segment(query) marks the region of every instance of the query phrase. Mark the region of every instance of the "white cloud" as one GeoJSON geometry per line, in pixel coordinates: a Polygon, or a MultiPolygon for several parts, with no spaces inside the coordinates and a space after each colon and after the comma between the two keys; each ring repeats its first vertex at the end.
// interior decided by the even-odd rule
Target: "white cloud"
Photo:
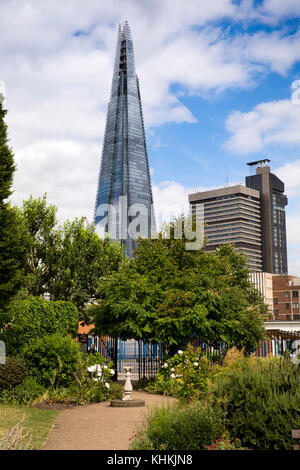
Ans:
{"type": "Polygon", "coordinates": [[[177,217],[181,214],[187,214],[189,209],[188,196],[190,194],[197,191],[195,188],[189,188],[175,181],[164,181],[156,185],[152,185],[155,214],[157,227],[160,227],[162,222],[171,220],[173,217],[177,217]]]}
{"type": "MultiPolygon", "coordinates": [[[[300,198],[300,159],[295,161],[288,163],[281,167],[275,170],[274,172],[285,184],[285,190],[289,197],[294,198],[300,198]]],[[[300,235],[299,238],[300,241],[300,235]]],[[[300,150],[299,153],[300,155],[300,150]]],[[[300,223],[299,226],[300,228],[300,223]]]]}
{"type": "Polygon", "coordinates": [[[299,47],[300,35],[299,31],[293,34],[288,34],[284,31],[261,32],[251,35],[243,35],[235,39],[235,42],[238,43],[244,55],[246,60],[255,63],[266,66],[272,71],[281,74],[286,74],[295,62],[300,61],[300,51],[299,47]]]}
{"type": "Polygon", "coordinates": [[[270,144],[291,145],[300,145],[300,105],[295,103],[291,100],[286,99],[257,104],[250,112],[244,112],[236,111],[230,114],[226,121],[226,128],[232,135],[225,144],[225,148],[233,153],[240,154],[247,154],[261,151],[270,144]]]}
{"type": "MultiPolygon", "coordinates": [[[[50,201],[58,205],[61,219],[84,215],[91,219],[94,204],[107,105],[111,83],[117,24],[122,13],[129,21],[133,34],[137,71],[140,81],[145,123],[154,127],[168,122],[191,123],[196,121],[190,109],[183,103],[182,96],[189,94],[205,94],[223,91],[229,88],[242,88],[253,86],[258,73],[267,69],[285,73],[299,57],[297,45],[298,35],[289,37],[274,33],[240,34],[236,36],[219,25],[217,21],[227,18],[233,23],[241,20],[246,22],[260,15],[265,22],[278,20],[284,14],[279,3],[274,0],[265,1],[263,10],[255,11],[251,2],[243,2],[239,5],[229,0],[190,0],[186,2],[179,0],[84,0],[43,0],[12,0],[0,2],[0,22],[1,38],[0,47],[1,79],[6,83],[9,133],[18,165],[14,185],[13,201],[18,202],[32,194],[39,196],[47,192],[50,201]],[[180,94],[173,91],[172,84],[178,84],[180,94]]],[[[297,138],[299,106],[294,108],[295,116],[290,119],[291,103],[281,101],[271,104],[265,103],[251,113],[238,114],[227,122],[233,128],[232,148],[260,148],[265,142],[283,139],[285,130],[289,141],[297,138]],[[283,110],[286,120],[280,136],[279,116],[283,110]],[[262,133],[256,126],[257,116],[263,126],[262,133]],[[274,116],[275,103],[279,109],[274,116]]],[[[161,205],[161,212],[178,214],[187,202],[187,194],[194,191],[175,182],[162,182],[154,187],[154,200],[161,205]]],[[[290,12],[296,11],[292,1],[286,0],[285,4],[290,12]]],[[[165,144],[156,140],[156,146],[165,144]]]]}
{"type": "MultiPolygon", "coordinates": [[[[188,215],[189,209],[188,194],[216,189],[216,188],[221,186],[197,187],[189,187],[181,184],[175,181],[164,181],[152,186],[155,214],[158,228],[162,222],[171,220],[173,217],[177,217],[182,214],[188,215]]],[[[238,183],[233,182],[228,184],[231,186],[238,183]]]]}
{"type": "Polygon", "coordinates": [[[38,197],[46,193],[48,201],[58,206],[58,217],[60,222],[77,217],[85,216],[88,220],[92,221],[98,174],[100,151],[98,145],[86,143],[80,144],[71,140],[41,140],[16,152],[15,157],[18,170],[15,177],[14,186],[17,190],[12,197],[14,204],[21,205],[23,199],[28,199],[30,195],[38,197]]]}

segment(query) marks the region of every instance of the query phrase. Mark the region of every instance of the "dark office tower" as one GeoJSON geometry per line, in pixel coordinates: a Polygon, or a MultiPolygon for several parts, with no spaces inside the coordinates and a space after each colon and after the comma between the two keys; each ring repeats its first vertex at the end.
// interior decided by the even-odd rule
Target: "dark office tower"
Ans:
{"type": "Polygon", "coordinates": [[[287,263],[286,219],[285,214],[285,207],[288,202],[287,198],[284,194],[284,184],[280,179],[270,172],[270,168],[268,164],[270,160],[267,159],[249,163],[250,166],[257,165],[256,174],[251,176],[246,177],[246,186],[260,191],[261,209],[261,224],[262,246],[262,253],[263,271],[276,274],[287,274],[288,270],[287,263]]]}
{"type": "Polygon", "coordinates": [[[102,226],[102,231],[111,232],[111,238],[119,241],[125,245],[125,254],[132,258],[137,236],[149,237],[154,227],[154,219],[152,209],[152,193],[140,94],[138,78],[136,74],[132,39],[128,22],[120,22],[118,33],[117,44],[110,100],[108,105],[107,118],[96,202],[94,221],[96,228],[102,226]],[[107,212],[102,210],[107,205],[107,212]]]}

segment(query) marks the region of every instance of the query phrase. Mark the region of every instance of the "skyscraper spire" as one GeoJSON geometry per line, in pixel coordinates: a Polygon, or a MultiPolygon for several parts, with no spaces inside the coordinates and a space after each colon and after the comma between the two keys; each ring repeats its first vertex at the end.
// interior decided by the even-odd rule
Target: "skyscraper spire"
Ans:
{"type": "Polygon", "coordinates": [[[152,208],[153,201],[143,119],[139,84],[135,69],[133,46],[130,29],[127,21],[122,21],[119,26],[110,100],[108,106],[105,134],[102,155],[102,161],[99,178],[94,220],[96,228],[102,227],[102,231],[110,232],[112,239],[120,240],[125,246],[125,254],[132,257],[136,239],[139,235],[149,238],[154,227],[154,218],[152,208]]]}

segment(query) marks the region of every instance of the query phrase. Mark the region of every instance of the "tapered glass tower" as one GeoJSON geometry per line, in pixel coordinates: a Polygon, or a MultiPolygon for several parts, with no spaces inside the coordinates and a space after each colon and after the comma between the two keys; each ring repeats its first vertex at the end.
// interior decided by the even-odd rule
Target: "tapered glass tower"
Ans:
{"type": "Polygon", "coordinates": [[[119,24],[111,93],[108,109],[100,172],[99,177],[94,219],[95,227],[101,232],[110,233],[112,240],[118,240],[125,245],[125,253],[132,258],[135,245],[135,240],[138,236],[149,237],[154,229],[154,218],[152,208],[152,193],[146,144],[141,101],[138,78],[136,74],[132,39],[128,22],[126,21],[119,24]]]}

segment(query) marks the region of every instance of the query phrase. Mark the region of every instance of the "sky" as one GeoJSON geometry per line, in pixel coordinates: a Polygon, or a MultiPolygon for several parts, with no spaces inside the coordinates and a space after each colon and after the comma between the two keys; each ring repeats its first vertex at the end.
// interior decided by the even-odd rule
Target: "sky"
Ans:
{"type": "Polygon", "coordinates": [[[272,172],[284,181],[288,199],[287,218],[289,273],[300,276],[300,0],[84,0],[0,0],[0,91],[5,89],[5,102],[10,141],[17,165],[14,182],[12,202],[18,206],[31,195],[38,198],[47,192],[48,201],[57,205],[59,222],[84,216],[92,222],[107,108],[111,84],[118,23],[126,18],[130,25],[134,44],[136,67],[140,85],[155,204],[160,218],[177,215],[186,207],[188,194],[196,191],[241,183],[249,173],[247,162],[269,157],[272,172]]]}

